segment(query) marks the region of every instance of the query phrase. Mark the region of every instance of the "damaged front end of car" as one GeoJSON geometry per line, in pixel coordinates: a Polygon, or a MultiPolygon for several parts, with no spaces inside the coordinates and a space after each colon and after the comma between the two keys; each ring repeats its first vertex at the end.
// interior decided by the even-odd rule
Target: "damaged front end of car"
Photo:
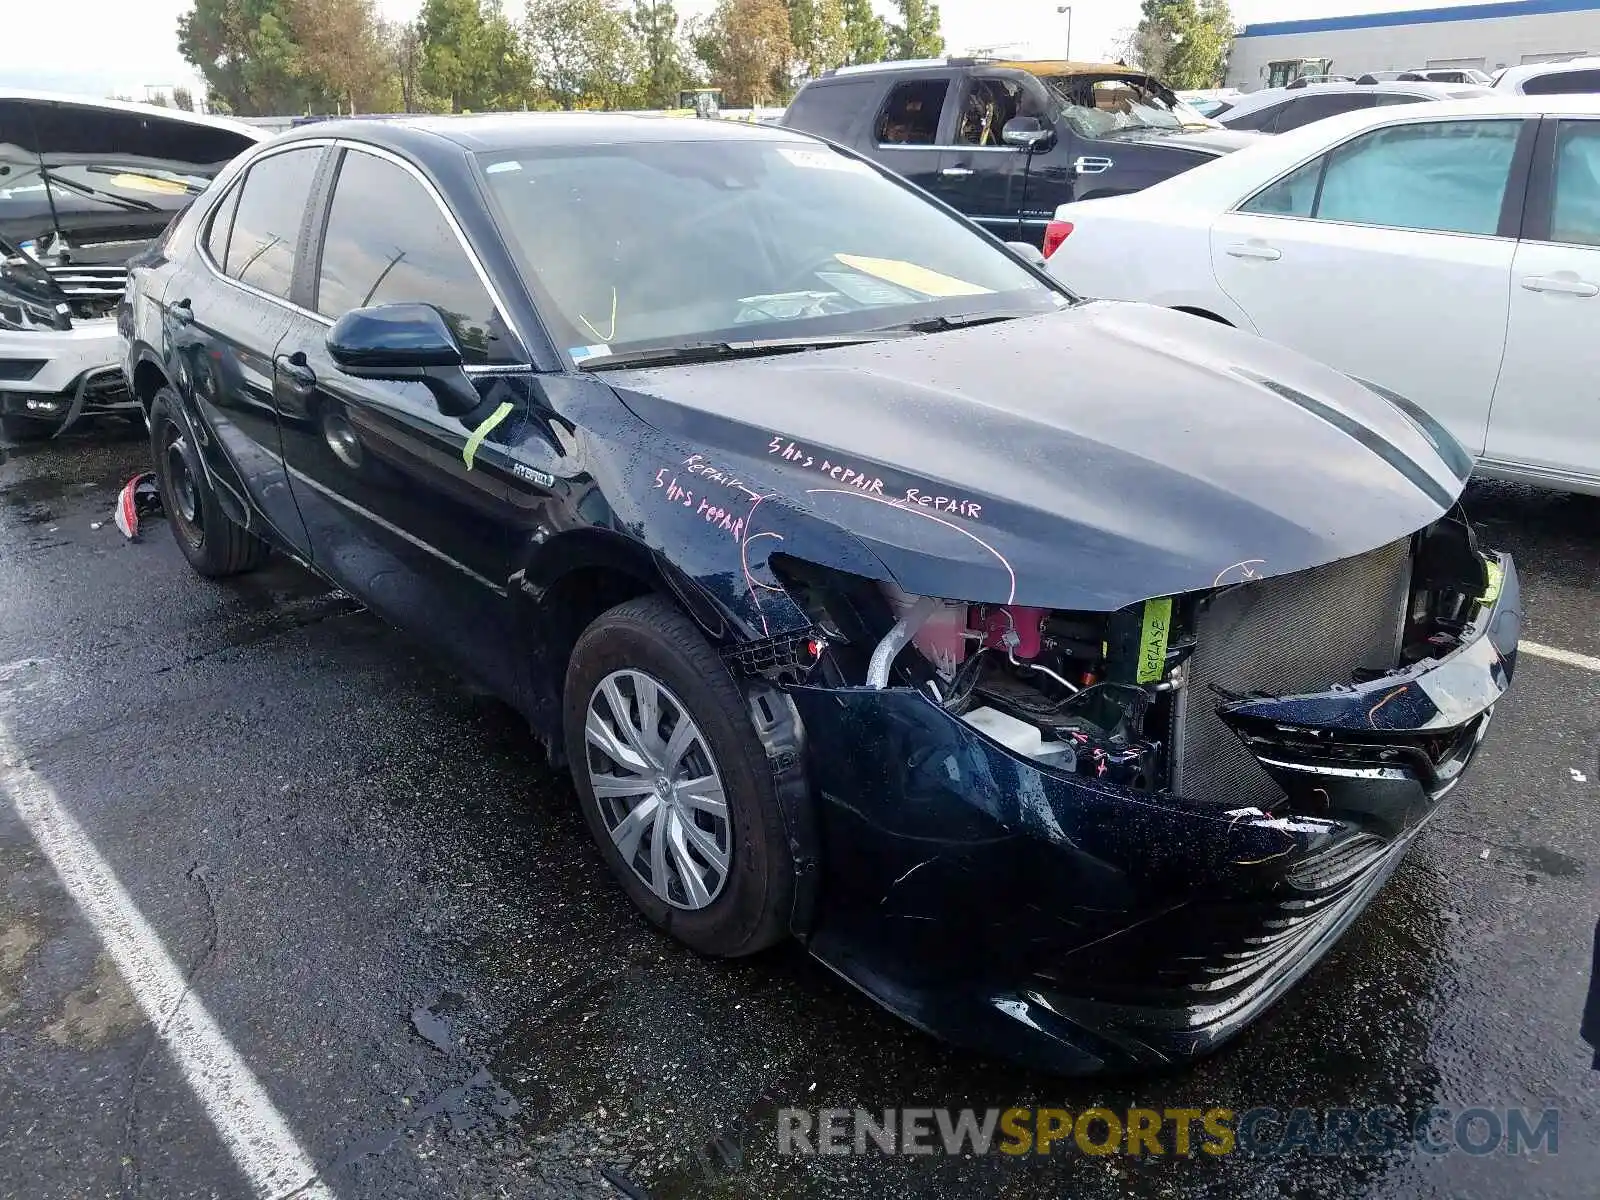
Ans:
{"type": "Polygon", "coordinates": [[[1267,578],[1249,560],[1228,566],[1205,590],[1148,599],[1110,614],[908,596],[892,586],[775,555],[772,569],[813,624],[809,631],[741,650],[739,670],[785,686],[803,722],[821,852],[808,945],[829,966],[908,1021],[957,1043],[1069,1074],[1167,1065],[1211,1050],[1252,1021],[1320,958],[1372,898],[1475,752],[1514,669],[1521,606],[1511,560],[1481,552],[1458,506],[1423,530],[1348,559],[1267,578]]]}

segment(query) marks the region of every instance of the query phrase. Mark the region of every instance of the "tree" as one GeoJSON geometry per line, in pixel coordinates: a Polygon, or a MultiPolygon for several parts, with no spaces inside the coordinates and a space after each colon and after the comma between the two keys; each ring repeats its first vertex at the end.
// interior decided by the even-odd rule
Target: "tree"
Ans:
{"type": "Polygon", "coordinates": [[[714,84],[722,89],[724,103],[731,107],[754,107],[768,104],[787,91],[787,71],[793,56],[788,13],[784,0],[722,0],[710,18],[691,29],[691,40],[697,55],[706,63],[714,84]]]}
{"type": "Polygon", "coordinates": [[[499,0],[489,0],[476,43],[472,48],[473,86],[470,97],[471,107],[481,110],[500,110],[526,108],[532,76],[532,65],[520,31],[500,7],[499,0]]]}
{"type": "Polygon", "coordinates": [[[816,77],[828,69],[844,64],[849,56],[849,44],[846,36],[844,6],[842,0],[787,0],[791,44],[794,58],[794,74],[803,77],[816,77]]]}
{"type": "Polygon", "coordinates": [[[631,35],[629,22],[609,0],[528,0],[524,30],[535,81],[548,98],[564,110],[583,106],[622,107],[637,97],[637,86],[644,69],[645,47],[631,35]]]}
{"type": "Polygon", "coordinates": [[[1234,25],[1226,0],[1143,0],[1140,23],[1125,44],[1125,58],[1175,89],[1212,87],[1220,83],[1234,25]]]}
{"type": "Polygon", "coordinates": [[[320,89],[308,85],[300,71],[289,11],[292,0],[194,0],[194,9],[180,16],[177,29],[180,54],[200,71],[218,106],[238,115],[268,115],[302,111],[321,100],[320,89]]]}
{"type": "Polygon", "coordinates": [[[398,89],[386,54],[373,0],[292,0],[288,12],[293,41],[297,48],[293,70],[309,89],[321,94],[335,111],[349,113],[393,110],[399,100],[398,89]]]}
{"type": "Polygon", "coordinates": [[[643,50],[643,76],[640,83],[643,105],[652,108],[667,108],[676,106],[679,92],[688,77],[682,48],[678,39],[679,19],[671,0],[634,0],[633,11],[629,18],[630,31],[643,50]]]}
{"type": "Polygon", "coordinates": [[[849,64],[874,63],[884,61],[888,55],[888,31],[883,19],[874,11],[871,0],[842,0],[842,20],[846,49],[845,62],[849,64]]]}
{"type": "Polygon", "coordinates": [[[422,58],[422,42],[418,26],[411,21],[401,22],[384,22],[380,24],[380,37],[388,67],[398,89],[401,110],[408,113],[438,111],[448,107],[448,101],[424,92],[419,80],[422,58]]]}
{"type": "Polygon", "coordinates": [[[887,27],[889,58],[895,60],[908,60],[940,57],[944,52],[944,42],[938,5],[927,0],[894,0],[901,18],[898,23],[891,22],[887,27]]]}
{"type": "MultiPolygon", "coordinates": [[[[414,79],[401,85],[402,94],[410,91],[413,104],[455,112],[524,107],[531,78],[531,66],[519,32],[500,7],[499,0],[425,0],[415,25],[414,79]]],[[[405,62],[412,49],[404,38],[391,40],[390,58],[405,62]]]]}
{"type": "Polygon", "coordinates": [[[172,104],[176,109],[192,112],[196,110],[191,89],[182,85],[176,85],[172,93],[172,104]]]}

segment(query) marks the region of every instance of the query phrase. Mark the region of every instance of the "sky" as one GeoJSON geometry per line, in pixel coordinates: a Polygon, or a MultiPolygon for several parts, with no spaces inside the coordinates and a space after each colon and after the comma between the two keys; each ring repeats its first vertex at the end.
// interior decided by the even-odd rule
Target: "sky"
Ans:
{"type": "MultiPolygon", "coordinates": [[[[62,36],[0,38],[0,85],[105,95],[115,93],[143,99],[149,85],[167,91],[175,84],[199,88],[196,74],[177,52],[176,26],[180,14],[192,8],[192,0],[51,0],[51,24],[62,36]]],[[[1056,14],[1057,0],[943,0],[940,4],[948,50],[953,55],[983,48],[1038,57],[1066,55],[1068,17],[1056,14]]],[[[1121,33],[1138,22],[1139,0],[1077,0],[1072,6],[1071,51],[1074,57],[1095,59],[1113,56],[1121,33]]],[[[1428,6],[1430,0],[1233,0],[1232,10],[1238,23],[1300,19],[1428,6]]],[[[421,0],[377,0],[385,17],[404,20],[414,15],[421,0]]],[[[680,16],[696,15],[713,7],[716,0],[676,0],[680,16]]],[[[880,11],[889,12],[887,0],[874,0],[880,11]]],[[[506,0],[506,8],[515,9],[520,0],[506,0]]]]}

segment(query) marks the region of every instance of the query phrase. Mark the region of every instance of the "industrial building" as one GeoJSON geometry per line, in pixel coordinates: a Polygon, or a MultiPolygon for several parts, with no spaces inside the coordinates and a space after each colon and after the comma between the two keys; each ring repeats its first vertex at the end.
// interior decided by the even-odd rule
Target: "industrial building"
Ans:
{"type": "Polygon", "coordinates": [[[1328,73],[1349,75],[1423,67],[1471,67],[1491,74],[1501,67],[1569,59],[1600,52],[1600,0],[1504,0],[1494,3],[1255,24],[1244,27],[1233,41],[1226,76],[1226,85],[1248,91],[1283,84],[1302,74],[1328,73]]]}

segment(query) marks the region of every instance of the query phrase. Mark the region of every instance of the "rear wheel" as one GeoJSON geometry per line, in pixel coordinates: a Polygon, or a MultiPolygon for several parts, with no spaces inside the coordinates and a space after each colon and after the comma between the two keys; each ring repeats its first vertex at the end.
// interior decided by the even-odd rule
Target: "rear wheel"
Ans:
{"type": "Polygon", "coordinates": [[[245,573],[261,566],[270,553],[267,543],[233,521],[220,507],[205,475],[188,421],[180,410],[178,397],[168,388],[161,388],[152,402],[149,419],[154,468],[162,503],[179,548],[195,571],[207,577],[218,578],[245,573]]]}
{"type": "Polygon", "coordinates": [[[604,859],[637,907],[654,923],[701,953],[724,957],[752,954],[785,938],[794,895],[794,872],[766,756],[754,729],[742,689],[693,623],[664,597],[649,596],[627,602],[601,616],[578,638],[564,685],[567,754],[584,814],[604,859]]]}

